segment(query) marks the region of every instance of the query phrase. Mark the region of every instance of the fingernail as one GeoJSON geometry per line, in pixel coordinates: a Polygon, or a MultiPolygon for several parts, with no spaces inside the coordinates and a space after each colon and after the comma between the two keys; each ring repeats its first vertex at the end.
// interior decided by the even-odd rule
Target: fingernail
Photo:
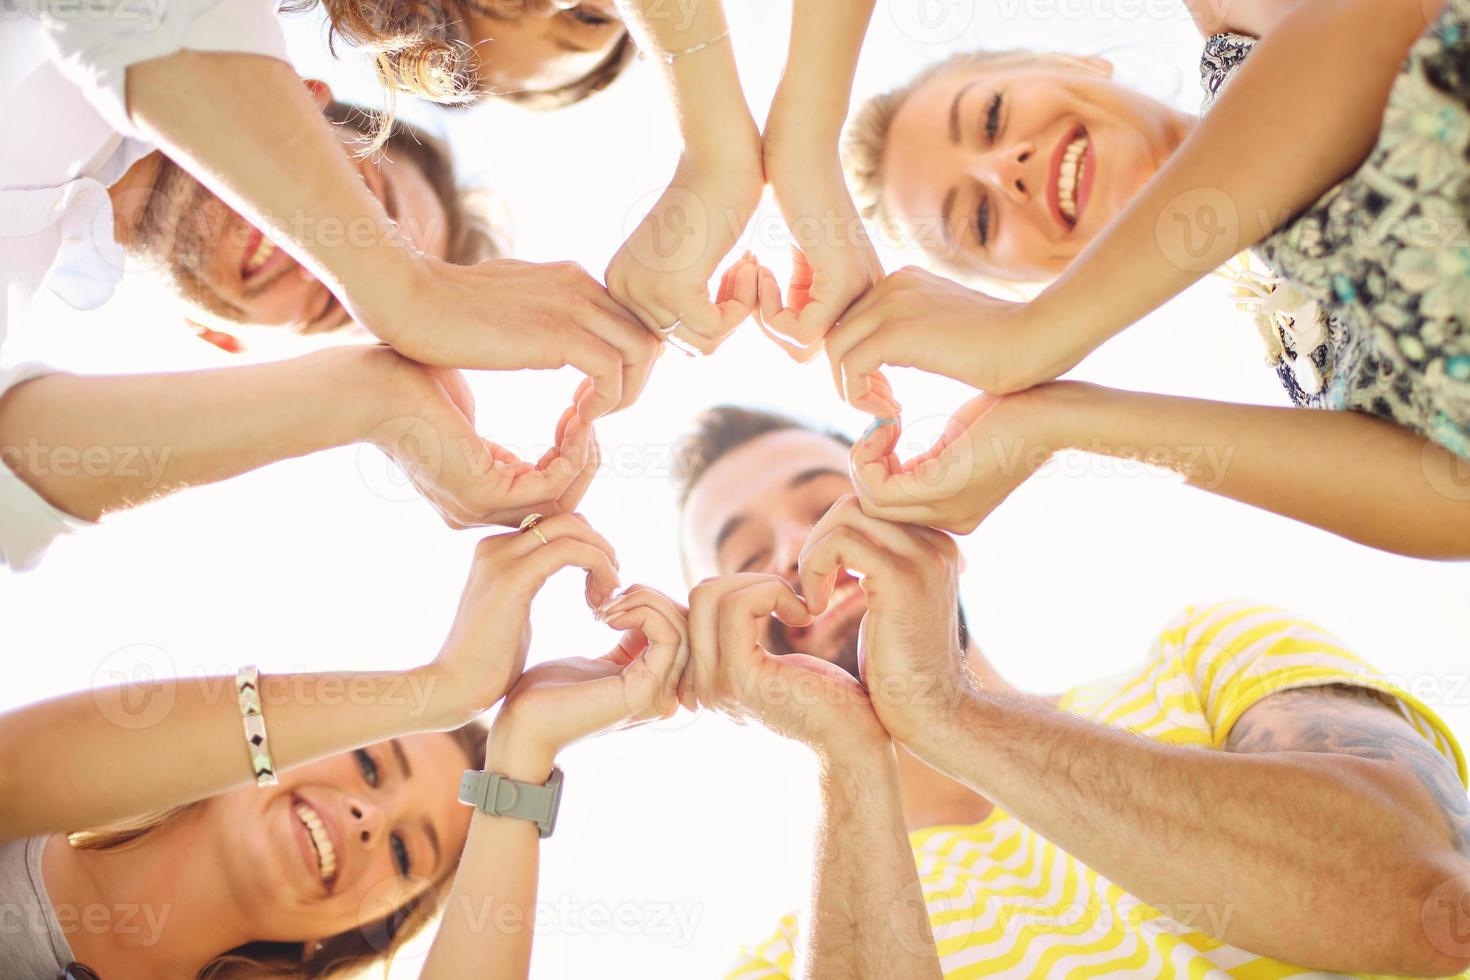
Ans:
{"type": "Polygon", "coordinates": [[[880,418],[874,418],[874,421],[863,434],[859,441],[864,442],[884,427],[898,424],[898,420],[893,418],[880,418]]]}

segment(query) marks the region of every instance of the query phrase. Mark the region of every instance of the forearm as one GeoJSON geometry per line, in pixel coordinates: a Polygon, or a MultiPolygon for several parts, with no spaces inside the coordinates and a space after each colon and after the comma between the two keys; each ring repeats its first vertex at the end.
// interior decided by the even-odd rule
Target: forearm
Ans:
{"type": "MultiPolygon", "coordinates": [[[[124,819],[189,803],[252,783],[253,777],[233,675],[192,678],[134,681],[118,686],[80,692],[0,714],[0,840],[94,828],[124,819]]],[[[451,727],[458,720],[449,702],[452,696],[430,668],[398,673],[261,675],[262,709],[277,770],[401,735],[451,727]]]]}
{"type": "Polygon", "coordinates": [[[816,147],[826,147],[834,153],[850,104],[853,79],[876,0],[799,0],[793,6],[792,25],[787,59],[767,127],[767,138],[795,138],[795,134],[781,133],[783,127],[799,128],[800,138],[816,147]]]}
{"type": "MultiPolygon", "coordinates": [[[[455,980],[471,974],[499,980],[519,980],[529,975],[536,915],[540,839],[536,825],[526,820],[474,813],[468,840],[444,909],[444,914],[421,975],[422,980],[455,980]]],[[[543,754],[524,750],[497,730],[491,737],[486,769],[526,783],[543,783],[549,778],[554,762],[543,754]]]]}
{"type": "Polygon", "coordinates": [[[368,382],[376,352],[349,347],[276,363],[186,373],[93,377],[52,374],[22,384],[0,399],[0,458],[52,506],[89,521],[158,498],[183,488],[222,481],[271,463],[358,441],[371,430],[373,414],[383,415],[384,391],[368,382]]]}
{"type": "Polygon", "coordinates": [[[1142,459],[1178,472],[1192,485],[1323,529],[1373,547],[1420,558],[1459,559],[1470,557],[1470,497],[1455,474],[1466,465],[1443,448],[1400,426],[1361,413],[1253,406],[1130,392],[1067,384],[1048,389],[1068,419],[1060,446],[1110,456],[1142,459]]]}
{"type": "Polygon", "coordinates": [[[1204,910],[1190,924],[1252,952],[1320,969],[1376,973],[1415,972],[1432,953],[1419,927],[1427,885],[1454,875],[1437,863],[1446,850],[1446,823],[1425,790],[1410,778],[1386,784],[1384,764],[1359,758],[1297,753],[1242,755],[1167,745],[1062,713],[1038,699],[981,693],[968,695],[953,712],[931,719],[924,736],[909,747],[929,764],[954,776],[1125,890],[1166,913],[1204,910]]]}
{"type": "Polygon", "coordinates": [[[310,269],[363,324],[382,329],[360,306],[367,288],[381,291],[407,281],[413,252],[352,165],[289,64],[255,55],[183,52],[134,65],[127,72],[129,111],[135,124],[220,197],[310,269]]]}
{"type": "Polygon", "coordinates": [[[938,978],[941,974],[925,902],[905,828],[896,763],[891,745],[853,761],[826,759],[821,762],[821,810],[815,854],[815,874],[797,975],[809,980],[872,977],[938,978]]]}
{"type": "Polygon", "coordinates": [[[1232,256],[1261,240],[1359,166],[1376,140],[1390,88],[1412,43],[1427,27],[1426,15],[1440,0],[1436,0],[1301,0],[1259,43],[1207,115],[1139,195],[1036,302],[1050,324],[1065,324],[1083,354],[1150,312],[1232,256]]]}
{"type": "Polygon", "coordinates": [[[709,2],[671,5],[657,0],[620,0],[619,7],[642,49],[661,72],[672,101],[687,156],[717,164],[730,157],[759,164],[759,133],[743,93],[730,39],[716,40],[729,30],[721,2],[709,2]]]}

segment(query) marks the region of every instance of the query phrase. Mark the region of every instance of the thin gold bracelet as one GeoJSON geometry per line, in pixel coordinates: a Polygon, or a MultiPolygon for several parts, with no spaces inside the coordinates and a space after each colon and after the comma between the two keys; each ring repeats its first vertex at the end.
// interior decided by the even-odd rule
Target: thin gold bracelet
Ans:
{"type": "Polygon", "coordinates": [[[728,25],[724,31],[712,38],[679,51],[662,53],[660,57],[667,65],[673,65],[676,60],[717,44],[729,38],[731,33],[728,25]]]}

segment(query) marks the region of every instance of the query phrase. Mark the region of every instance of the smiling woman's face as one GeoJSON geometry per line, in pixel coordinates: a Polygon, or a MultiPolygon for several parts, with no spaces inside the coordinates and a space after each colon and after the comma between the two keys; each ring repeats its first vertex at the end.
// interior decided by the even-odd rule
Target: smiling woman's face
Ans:
{"type": "Polygon", "coordinates": [[[960,270],[996,279],[1037,282],[1053,279],[1138,192],[1178,146],[1187,131],[1188,117],[1112,81],[1106,61],[1029,55],[959,66],[917,84],[893,116],[883,156],[883,206],[925,250],[960,270]]]}
{"type": "Polygon", "coordinates": [[[456,789],[467,762],[466,753],[449,734],[432,733],[410,736],[321,760],[286,772],[277,786],[263,789],[251,786],[208,800],[201,809],[201,828],[214,839],[205,842],[257,940],[295,943],[327,938],[378,921],[427,890],[430,882],[442,880],[457,861],[468,832],[470,809],[456,802],[456,789]]]}
{"type": "Polygon", "coordinates": [[[613,0],[587,0],[574,4],[563,4],[548,0],[475,0],[468,7],[467,25],[475,53],[477,79],[493,93],[541,92],[557,90],[582,79],[604,62],[627,33],[613,0]]]}

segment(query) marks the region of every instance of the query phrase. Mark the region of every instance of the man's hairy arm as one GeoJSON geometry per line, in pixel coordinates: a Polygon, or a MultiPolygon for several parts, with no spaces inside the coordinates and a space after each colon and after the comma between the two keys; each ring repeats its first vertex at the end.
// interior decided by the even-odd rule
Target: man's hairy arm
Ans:
{"type": "Polygon", "coordinates": [[[1247,711],[1230,752],[1166,744],[1057,711],[1039,700],[971,690],[952,709],[941,711],[910,748],[924,760],[964,782],[1120,886],[1161,910],[1208,907],[1219,938],[1253,952],[1320,970],[1441,976],[1470,969],[1470,949],[1456,937],[1470,929],[1470,859],[1465,850],[1465,800],[1448,769],[1407,723],[1380,702],[1356,703],[1325,698],[1308,705],[1272,696],[1247,711]]]}
{"type": "Polygon", "coordinates": [[[1446,821],[1446,841],[1463,857],[1470,859],[1470,798],[1450,763],[1415,731],[1384,696],[1368,689],[1332,685],[1277,693],[1253,706],[1234,725],[1225,746],[1229,751],[1248,754],[1271,753],[1324,753],[1380,762],[1385,780],[1408,795],[1421,794],[1425,815],[1437,814],[1446,821]]]}
{"type": "Polygon", "coordinates": [[[824,759],[821,764],[821,815],[817,838],[812,892],[796,975],[809,980],[848,980],[852,978],[902,977],[911,980],[941,976],[927,910],[905,828],[894,749],[885,746],[882,752],[860,763],[824,759]]]}

